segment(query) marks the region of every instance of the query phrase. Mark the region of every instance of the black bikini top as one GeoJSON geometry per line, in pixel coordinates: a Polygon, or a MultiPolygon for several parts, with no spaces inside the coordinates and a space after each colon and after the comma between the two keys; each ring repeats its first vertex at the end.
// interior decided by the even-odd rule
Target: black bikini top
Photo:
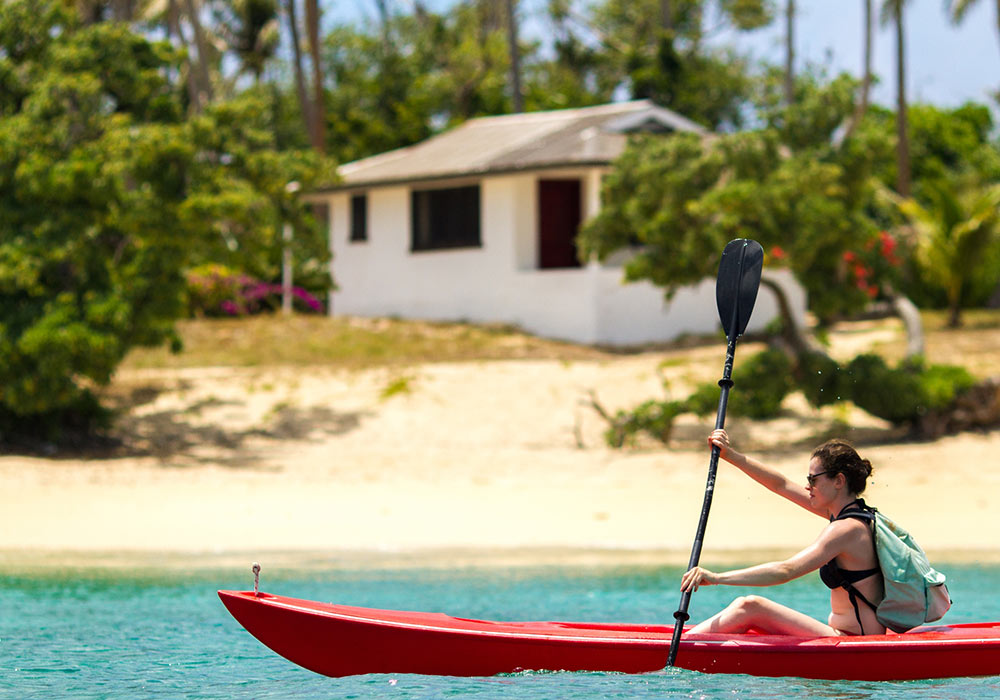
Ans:
{"type": "MultiPolygon", "coordinates": [[[[878,566],[865,570],[846,570],[839,567],[834,558],[819,568],[820,578],[830,589],[845,588],[876,574],[882,570],[878,566]]],[[[854,518],[862,520],[869,524],[874,521],[874,513],[867,509],[863,499],[858,499],[844,507],[836,517],[831,517],[831,522],[848,518],[854,518]]]]}

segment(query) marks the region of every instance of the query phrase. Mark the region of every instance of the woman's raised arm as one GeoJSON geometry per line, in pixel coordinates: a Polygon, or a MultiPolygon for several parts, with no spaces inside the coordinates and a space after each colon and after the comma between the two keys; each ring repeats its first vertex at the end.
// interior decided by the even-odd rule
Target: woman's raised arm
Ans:
{"type": "Polygon", "coordinates": [[[738,468],[750,477],[771,491],[783,497],[809,511],[823,517],[827,515],[823,512],[815,509],[811,506],[809,492],[805,486],[791,481],[785,476],[755,459],[741,453],[731,447],[728,435],[724,429],[717,429],[711,433],[708,439],[709,445],[717,445],[721,450],[720,457],[738,468]]]}

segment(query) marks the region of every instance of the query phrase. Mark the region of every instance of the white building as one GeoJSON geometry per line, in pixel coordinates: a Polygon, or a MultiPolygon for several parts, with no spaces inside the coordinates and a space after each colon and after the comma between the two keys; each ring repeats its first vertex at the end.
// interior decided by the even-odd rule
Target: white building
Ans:
{"type": "MultiPolygon", "coordinates": [[[[646,282],[624,284],[621,260],[580,265],[574,242],[580,223],[598,212],[601,179],[624,148],[628,132],[685,130],[703,133],[702,128],[677,114],[644,100],[584,108],[474,119],[416,145],[345,164],[339,170],[342,182],[309,198],[329,205],[331,272],[338,288],[330,297],[330,314],[514,324],[540,336],[594,344],[627,345],[670,340],[684,334],[711,333],[720,326],[715,308],[714,279],[678,291],[668,305],[661,290],[646,282]]],[[[768,292],[761,291],[750,330],[759,329],[777,315],[777,304],[768,292]]],[[[790,300],[799,313],[804,313],[804,297],[799,293],[790,300]]]]}

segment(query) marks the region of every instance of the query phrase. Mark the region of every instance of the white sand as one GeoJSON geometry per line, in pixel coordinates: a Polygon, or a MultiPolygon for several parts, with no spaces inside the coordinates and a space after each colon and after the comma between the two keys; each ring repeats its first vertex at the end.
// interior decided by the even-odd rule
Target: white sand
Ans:
{"type": "MultiPolygon", "coordinates": [[[[541,551],[545,548],[655,552],[686,561],[702,502],[709,456],[702,442],[713,421],[682,417],[670,448],[645,443],[638,449],[610,450],[601,439],[604,423],[586,402],[591,388],[610,410],[664,395],[656,365],[668,359],[664,373],[675,387],[715,377],[721,356],[716,347],[703,351],[705,362],[679,371],[664,354],[628,356],[605,362],[516,361],[437,365],[351,372],[322,369],[212,369],[134,372],[118,377],[118,386],[157,389],[155,400],[138,406],[127,421],[134,454],[107,459],[53,459],[0,456],[0,554],[9,559],[107,552],[228,554],[319,552],[541,551]],[[380,394],[393,384],[409,390],[384,398],[380,394]]],[[[876,465],[867,500],[905,525],[931,553],[975,560],[1000,550],[995,514],[1000,503],[1000,432],[954,436],[931,443],[862,445],[861,452],[876,465]]],[[[702,561],[742,555],[748,549],[790,552],[811,542],[824,523],[763,490],[729,465],[722,462],[702,561]]],[[[793,399],[791,416],[761,423],[731,418],[728,425],[737,447],[751,446],[755,454],[791,476],[805,478],[811,435],[830,422],[793,399]]],[[[884,425],[856,413],[851,419],[885,435],[884,425]]]]}

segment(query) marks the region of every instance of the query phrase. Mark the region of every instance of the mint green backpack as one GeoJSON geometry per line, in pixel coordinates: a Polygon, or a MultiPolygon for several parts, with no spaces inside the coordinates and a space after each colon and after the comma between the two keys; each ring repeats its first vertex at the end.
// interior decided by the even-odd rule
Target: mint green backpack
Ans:
{"type": "Polygon", "coordinates": [[[857,499],[858,509],[841,512],[835,519],[851,517],[866,520],[872,528],[876,553],[884,582],[884,597],[878,605],[874,605],[851,583],[845,581],[840,584],[846,589],[863,633],[863,629],[857,601],[862,601],[875,612],[877,620],[887,628],[899,633],[905,632],[924,623],[938,620],[947,612],[952,603],[945,582],[945,576],[931,567],[926,555],[909,533],[862,500],[857,499]]]}
{"type": "Polygon", "coordinates": [[[941,619],[950,607],[952,602],[945,584],[945,575],[932,568],[925,554],[909,533],[872,507],[874,515],[874,534],[876,550],[884,581],[884,599],[874,608],[879,622],[895,632],[904,632],[925,623],[941,619]]]}

